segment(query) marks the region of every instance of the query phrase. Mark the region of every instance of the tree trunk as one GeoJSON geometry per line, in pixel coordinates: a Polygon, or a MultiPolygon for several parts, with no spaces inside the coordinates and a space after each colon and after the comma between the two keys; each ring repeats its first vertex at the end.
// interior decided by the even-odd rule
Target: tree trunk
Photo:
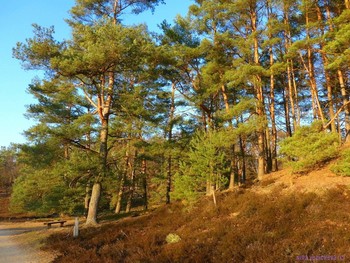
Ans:
{"type": "Polygon", "coordinates": [[[311,45],[309,44],[310,40],[310,36],[308,27],[309,25],[309,11],[307,7],[305,11],[306,29],[306,39],[308,43],[307,46],[307,63],[305,62],[301,53],[300,52],[300,57],[305,69],[308,73],[311,92],[314,119],[321,119],[321,120],[324,126],[325,122],[325,118],[323,112],[323,110],[320,103],[319,98],[316,79],[315,76],[314,63],[313,58],[314,56],[311,45]]]}
{"type": "Polygon", "coordinates": [[[169,155],[168,160],[167,177],[166,195],[166,204],[170,204],[171,200],[171,196],[170,195],[171,191],[172,179],[172,157],[173,156],[169,155]]]}
{"type": "Polygon", "coordinates": [[[115,213],[118,214],[121,212],[121,208],[123,192],[124,185],[125,179],[125,175],[123,175],[123,177],[121,179],[117,195],[116,205],[115,209],[115,213]]]}
{"type": "Polygon", "coordinates": [[[117,195],[117,199],[116,204],[115,213],[118,214],[121,212],[121,206],[124,189],[125,182],[128,174],[130,158],[129,151],[129,141],[127,141],[127,144],[125,154],[125,161],[123,173],[117,195]]]}
{"type": "Polygon", "coordinates": [[[241,183],[244,184],[245,184],[246,180],[246,165],[245,148],[245,142],[241,135],[239,138],[240,148],[240,150],[242,158],[242,164],[240,168],[239,166],[238,173],[241,177],[241,183]]]}
{"type": "Polygon", "coordinates": [[[108,93],[105,100],[104,95],[105,84],[104,77],[105,76],[101,76],[101,82],[100,93],[98,97],[98,105],[97,109],[100,119],[101,123],[100,136],[100,149],[99,153],[100,163],[100,173],[96,176],[94,185],[93,186],[92,192],[86,224],[97,224],[97,214],[101,191],[101,183],[102,179],[106,177],[107,171],[108,140],[109,124],[109,118],[110,110],[112,102],[112,97],[114,85],[114,73],[110,71],[109,76],[108,89],[108,93]]]}
{"type": "Polygon", "coordinates": [[[90,182],[88,182],[86,186],[85,192],[84,205],[84,211],[85,209],[84,213],[85,217],[87,217],[89,206],[91,195],[91,191],[90,182]]]}
{"type": "Polygon", "coordinates": [[[130,184],[127,202],[126,209],[126,213],[129,213],[131,210],[132,206],[132,202],[135,189],[136,168],[137,151],[135,151],[135,154],[133,164],[129,163],[130,167],[131,174],[130,177],[130,184]]]}
{"type": "Polygon", "coordinates": [[[232,154],[230,162],[231,165],[230,170],[229,189],[233,190],[235,185],[236,179],[235,181],[236,175],[235,170],[236,170],[235,168],[236,166],[234,154],[234,148],[235,148],[233,144],[231,147],[231,156],[232,154]]]}
{"type": "MultiPolygon", "coordinates": [[[[264,139],[265,129],[262,124],[257,133],[258,135],[258,172],[257,176],[260,181],[265,173],[265,144],[264,139]]],[[[256,111],[261,121],[265,121],[264,102],[262,83],[261,75],[255,75],[254,80],[254,87],[256,95],[257,101],[256,111]]],[[[254,38],[253,49],[254,63],[256,66],[260,65],[259,56],[259,44],[257,36],[257,18],[256,7],[254,3],[250,10],[251,18],[250,16],[252,34],[254,38]]]]}
{"type": "MultiPolygon", "coordinates": [[[[286,135],[289,137],[293,136],[292,135],[292,129],[290,119],[290,110],[289,103],[291,96],[289,96],[290,93],[288,88],[285,84],[284,87],[286,88],[282,89],[283,106],[284,108],[285,117],[284,115],[285,121],[286,135]]],[[[294,122],[294,119],[293,120],[294,122]]]]}
{"type": "Polygon", "coordinates": [[[98,206],[101,193],[101,185],[99,182],[95,182],[92,189],[91,199],[90,200],[88,213],[86,221],[86,225],[96,225],[97,223],[97,218],[98,206]]]}
{"type": "MultiPolygon", "coordinates": [[[[175,110],[175,83],[172,83],[171,103],[170,108],[169,114],[168,133],[168,142],[172,144],[172,135],[173,125],[175,110]]],[[[169,151],[168,161],[167,174],[166,199],[166,204],[170,204],[171,200],[170,191],[171,193],[172,179],[172,157],[171,148],[169,151]]]]}
{"type": "MultiPolygon", "coordinates": [[[[277,159],[277,131],[275,113],[275,78],[274,73],[272,69],[274,64],[274,60],[273,47],[272,44],[269,48],[270,62],[270,95],[269,106],[271,122],[271,141],[267,140],[267,145],[270,145],[269,150],[269,157],[270,155],[269,161],[270,165],[269,170],[276,171],[278,170],[277,159]]],[[[270,21],[272,12],[271,7],[269,1],[267,1],[267,12],[268,18],[270,21]]],[[[269,38],[272,39],[273,35],[269,33],[269,38]]],[[[267,127],[267,134],[269,133],[269,129],[267,127]]]]}
{"type": "MultiPolygon", "coordinates": [[[[292,59],[287,59],[287,70],[288,88],[285,89],[284,98],[285,116],[286,114],[286,128],[288,136],[291,137],[292,135],[292,129],[290,123],[290,111],[293,122],[293,131],[295,132],[300,125],[300,112],[298,102],[298,95],[296,83],[295,78],[293,63],[294,63],[292,59]],[[290,107],[288,106],[290,102],[290,107]]],[[[291,37],[289,17],[289,7],[285,4],[283,9],[284,15],[284,23],[285,27],[284,34],[284,42],[286,51],[288,51],[291,45],[291,37]]]]}
{"type": "Polygon", "coordinates": [[[88,214],[86,222],[87,225],[92,224],[96,224],[97,222],[97,218],[98,206],[100,198],[101,190],[101,180],[105,177],[107,168],[107,148],[108,126],[108,118],[104,118],[102,122],[102,125],[100,133],[100,160],[101,170],[100,174],[96,177],[95,182],[93,186],[89,208],[88,214]]]}
{"type": "MultiPolygon", "coordinates": [[[[343,73],[341,69],[338,69],[337,72],[338,79],[341,91],[342,98],[343,100],[343,104],[345,116],[345,133],[346,131],[345,137],[345,141],[347,144],[350,140],[350,105],[348,104],[349,98],[346,89],[343,73]]],[[[326,8],[327,21],[329,22],[330,27],[329,27],[331,32],[333,32],[334,31],[333,26],[331,22],[331,18],[330,13],[328,6],[326,8]]],[[[350,2],[349,0],[345,0],[345,5],[346,9],[350,9],[350,2]]],[[[339,118],[339,114],[338,117],[338,125],[340,126],[339,118]]],[[[339,132],[341,131],[340,127],[338,127],[339,132]]]]}
{"type": "Polygon", "coordinates": [[[344,109],[345,117],[345,133],[346,131],[345,138],[345,142],[348,143],[350,142],[350,109],[349,98],[347,93],[344,79],[343,74],[341,70],[338,70],[337,72],[340,86],[341,90],[341,94],[342,96],[344,109]]]}
{"type": "MultiPolygon", "coordinates": [[[[229,189],[233,189],[235,184],[240,182],[235,182],[236,168],[236,162],[235,149],[235,145],[233,142],[230,148],[231,149],[230,153],[230,167],[230,174],[229,189]]],[[[229,115],[230,108],[228,100],[228,98],[225,86],[223,85],[222,84],[221,89],[225,106],[226,113],[228,113],[229,115]]],[[[229,126],[233,129],[232,121],[230,119],[229,124],[229,126]]]]}
{"type": "Polygon", "coordinates": [[[147,175],[147,164],[145,159],[143,159],[142,162],[141,171],[143,183],[144,199],[144,210],[147,210],[148,208],[148,192],[147,175]]]}
{"type": "MultiPolygon", "coordinates": [[[[322,52],[324,45],[324,44],[323,40],[320,40],[320,44],[321,56],[324,67],[325,81],[326,86],[327,90],[328,108],[329,112],[329,116],[331,120],[331,131],[335,133],[336,133],[335,117],[333,99],[333,92],[331,83],[330,72],[326,69],[328,65],[328,60],[327,55],[323,52],[322,52]]],[[[322,13],[318,3],[316,3],[317,15],[318,20],[321,28],[322,36],[324,36],[324,31],[322,13]]]]}

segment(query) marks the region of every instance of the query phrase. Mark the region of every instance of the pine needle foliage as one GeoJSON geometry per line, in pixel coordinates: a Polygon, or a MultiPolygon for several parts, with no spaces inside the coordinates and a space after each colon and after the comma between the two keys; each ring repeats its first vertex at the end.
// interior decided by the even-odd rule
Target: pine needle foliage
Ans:
{"type": "Polygon", "coordinates": [[[333,165],[331,167],[331,171],[332,171],[338,175],[345,176],[350,176],[350,149],[345,149],[347,150],[342,151],[340,159],[333,165]]]}
{"type": "Polygon", "coordinates": [[[301,127],[293,136],[286,139],[280,143],[280,153],[285,164],[292,167],[294,173],[303,173],[323,164],[330,159],[335,158],[338,154],[339,139],[337,134],[325,131],[324,130],[321,122],[317,121],[308,126],[301,127]]]}
{"type": "Polygon", "coordinates": [[[191,202],[197,199],[201,195],[205,193],[207,183],[220,185],[224,185],[227,183],[227,179],[224,175],[228,170],[226,159],[225,146],[225,142],[229,142],[226,137],[227,133],[211,131],[207,133],[200,131],[193,137],[190,143],[190,149],[186,155],[186,160],[181,162],[179,172],[176,174],[174,182],[174,191],[173,196],[178,199],[184,199],[191,202]]]}

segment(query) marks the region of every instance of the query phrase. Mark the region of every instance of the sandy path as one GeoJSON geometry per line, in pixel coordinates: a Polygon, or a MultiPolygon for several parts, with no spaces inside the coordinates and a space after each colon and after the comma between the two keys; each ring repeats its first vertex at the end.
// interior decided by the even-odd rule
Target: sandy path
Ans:
{"type": "Polygon", "coordinates": [[[54,256],[46,252],[40,251],[39,247],[41,239],[49,233],[43,225],[42,223],[29,223],[25,222],[21,223],[4,223],[0,222],[0,263],[48,263],[53,261],[54,256]]]}
{"type": "Polygon", "coordinates": [[[0,230],[0,261],[1,263],[10,262],[32,262],[34,263],[36,261],[33,261],[33,256],[29,254],[21,248],[19,248],[17,244],[12,241],[11,236],[16,233],[9,230],[0,230]]]}

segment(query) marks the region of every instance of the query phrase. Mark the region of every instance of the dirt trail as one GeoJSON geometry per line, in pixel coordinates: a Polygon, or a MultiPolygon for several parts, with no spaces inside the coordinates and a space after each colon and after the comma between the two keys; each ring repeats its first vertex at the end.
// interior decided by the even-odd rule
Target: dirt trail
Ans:
{"type": "Polygon", "coordinates": [[[0,263],[49,263],[54,259],[54,255],[50,254],[46,252],[40,251],[40,244],[41,240],[47,233],[46,228],[40,223],[35,222],[35,223],[26,222],[16,223],[7,223],[0,222],[0,263]]]}

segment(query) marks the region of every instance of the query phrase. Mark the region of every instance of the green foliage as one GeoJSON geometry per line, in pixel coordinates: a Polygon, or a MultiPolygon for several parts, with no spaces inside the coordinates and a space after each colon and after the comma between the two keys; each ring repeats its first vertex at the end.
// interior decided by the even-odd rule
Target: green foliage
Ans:
{"type": "Polygon", "coordinates": [[[331,170],[335,173],[342,176],[350,176],[350,149],[346,149],[340,153],[340,158],[336,163],[331,166],[331,170]]]}
{"type": "Polygon", "coordinates": [[[35,171],[34,170],[30,173],[21,176],[14,182],[10,203],[10,208],[12,212],[33,212],[38,215],[45,215],[55,213],[64,213],[74,215],[79,214],[83,214],[84,210],[83,204],[84,192],[85,187],[73,187],[68,185],[63,173],[58,174],[57,171],[46,169],[35,171]]]}
{"type": "Polygon", "coordinates": [[[29,211],[34,212],[40,215],[43,214],[58,212],[59,202],[60,197],[64,191],[65,188],[63,183],[59,177],[53,175],[53,173],[48,170],[44,170],[37,171],[31,171],[33,172],[24,176],[20,176],[15,182],[13,186],[13,191],[11,196],[10,205],[11,211],[16,212],[24,212],[29,211]]]}
{"type": "Polygon", "coordinates": [[[181,237],[180,236],[176,234],[171,233],[167,235],[166,240],[166,241],[168,244],[172,244],[177,243],[181,241],[181,237]]]}
{"type": "Polygon", "coordinates": [[[57,154],[53,156],[45,158],[41,158],[47,151],[54,147],[53,141],[50,141],[51,144],[46,143],[29,147],[29,146],[24,147],[19,157],[19,161],[23,164],[20,170],[20,176],[15,180],[11,197],[11,210],[14,212],[33,212],[39,215],[52,214],[50,213],[83,214],[84,210],[84,203],[85,187],[91,176],[90,173],[97,171],[98,160],[96,155],[89,155],[87,152],[83,153],[77,150],[71,151],[69,159],[57,159],[57,154]]]}
{"type": "Polygon", "coordinates": [[[350,59],[349,39],[350,35],[350,24],[349,26],[350,18],[350,10],[346,9],[338,16],[334,19],[334,23],[337,25],[337,29],[335,33],[334,32],[327,34],[332,37],[327,43],[323,50],[330,54],[331,62],[328,66],[329,69],[338,69],[339,67],[348,66],[350,59]]]}
{"type": "Polygon", "coordinates": [[[229,171],[225,150],[225,149],[230,143],[227,137],[228,133],[222,132],[211,131],[207,133],[201,132],[197,132],[190,143],[190,149],[186,155],[186,160],[180,163],[180,168],[178,173],[175,177],[174,186],[175,190],[173,194],[174,197],[180,199],[185,199],[189,201],[192,201],[205,192],[208,183],[224,186],[227,182],[227,178],[223,175],[229,171]]]}
{"type": "Polygon", "coordinates": [[[292,167],[293,172],[305,172],[322,164],[326,161],[336,157],[338,154],[339,139],[337,134],[324,131],[321,122],[315,122],[310,126],[306,126],[299,128],[293,136],[284,140],[280,144],[280,153],[283,157],[284,161],[287,165],[292,167]]]}

